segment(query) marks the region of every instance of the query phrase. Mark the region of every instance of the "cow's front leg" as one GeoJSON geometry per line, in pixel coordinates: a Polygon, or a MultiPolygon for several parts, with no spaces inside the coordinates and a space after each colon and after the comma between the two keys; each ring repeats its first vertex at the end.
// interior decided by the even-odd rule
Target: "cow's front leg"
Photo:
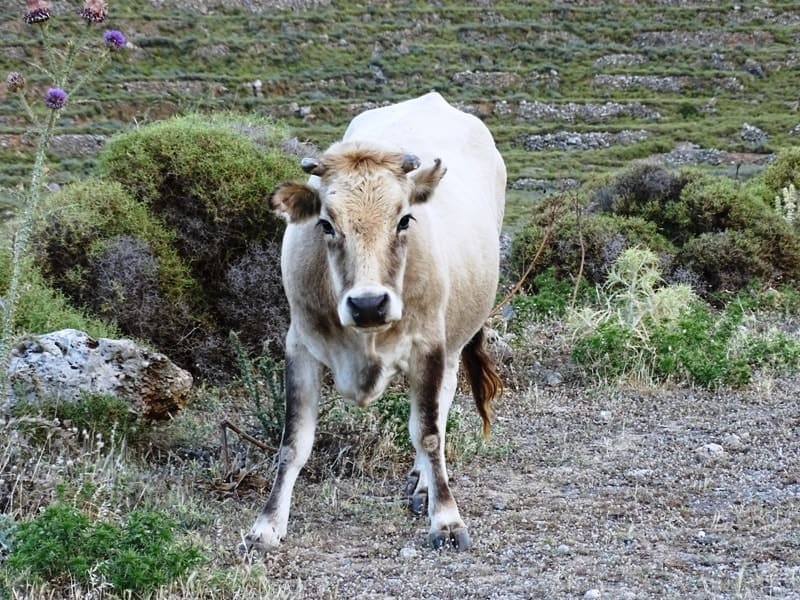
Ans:
{"type": "Polygon", "coordinates": [[[285,420],[276,476],[267,502],[240,547],[240,552],[246,552],[252,549],[262,552],[278,546],[286,534],[293,488],[300,471],[310,457],[317,421],[322,366],[299,344],[290,345],[289,339],[293,337],[291,333],[287,338],[287,348],[285,368],[285,399],[286,403],[285,420]]]}
{"type": "Polygon", "coordinates": [[[448,361],[443,347],[422,353],[418,356],[410,376],[412,392],[409,427],[411,440],[416,450],[415,469],[418,473],[416,488],[411,495],[411,503],[427,486],[428,512],[430,519],[429,541],[435,549],[449,544],[461,551],[469,548],[470,538],[450,489],[445,461],[445,436],[447,415],[455,393],[458,363],[456,359],[448,361]]]}

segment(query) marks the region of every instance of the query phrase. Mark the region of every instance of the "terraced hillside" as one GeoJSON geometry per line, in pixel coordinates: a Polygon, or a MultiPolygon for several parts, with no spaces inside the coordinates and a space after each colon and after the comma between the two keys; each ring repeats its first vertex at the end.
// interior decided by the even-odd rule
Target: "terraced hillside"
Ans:
{"type": "MultiPolygon", "coordinates": [[[[60,134],[52,143],[53,179],[60,182],[87,171],[105,136],[127,127],[185,111],[231,109],[286,118],[300,138],[323,146],[335,140],[351,117],[362,109],[435,89],[487,121],[509,166],[510,186],[523,192],[564,185],[657,153],[670,164],[699,163],[728,170],[758,162],[774,150],[796,143],[800,127],[798,100],[800,57],[800,10],[794,2],[685,3],[666,0],[639,3],[582,1],[550,3],[522,0],[490,2],[344,0],[133,0],[112,3],[107,25],[125,31],[130,43],[125,57],[109,66],[64,112],[60,134]]],[[[32,140],[18,102],[0,91],[0,185],[15,186],[28,175],[32,140]]],[[[39,74],[25,62],[38,60],[38,33],[22,22],[22,0],[0,7],[0,67],[22,71],[35,87],[39,74]]],[[[78,26],[79,0],[53,2],[52,33],[78,26]]]]}

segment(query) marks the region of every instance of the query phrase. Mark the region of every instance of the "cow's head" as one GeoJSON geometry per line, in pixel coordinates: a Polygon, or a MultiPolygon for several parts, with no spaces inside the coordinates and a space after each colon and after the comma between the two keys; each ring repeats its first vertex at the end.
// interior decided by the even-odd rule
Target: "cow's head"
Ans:
{"type": "Polygon", "coordinates": [[[387,151],[355,143],[334,144],[320,159],[303,159],[301,166],[305,172],[320,177],[318,188],[307,184],[289,183],[279,186],[270,198],[270,207],[282,214],[292,223],[317,221],[312,233],[325,243],[329,268],[337,302],[338,315],[342,325],[362,329],[382,329],[401,318],[403,312],[402,289],[405,270],[409,230],[414,227],[413,206],[428,200],[445,172],[439,159],[432,166],[421,169],[419,159],[414,155],[387,151]]]}

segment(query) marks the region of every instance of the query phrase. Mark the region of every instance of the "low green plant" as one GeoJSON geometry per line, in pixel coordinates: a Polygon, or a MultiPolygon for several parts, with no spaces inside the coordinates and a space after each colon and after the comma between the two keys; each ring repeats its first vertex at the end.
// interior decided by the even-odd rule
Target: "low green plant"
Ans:
{"type": "Polygon", "coordinates": [[[569,279],[558,277],[554,268],[550,267],[534,276],[528,286],[528,292],[516,295],[510,302],[514,310],[514,318],[512,326],[519,335],[526,323],[539,319],[563,316],[573,300],[573,295],[577,304],[581,304],[588,297],[591,289],[586,279],[582,277],[576,290],[575,282],[569,279]]]}
{"type": "Polygon", "coordinates": [[[234,351],[239,372],[239,380],[243,385],[254,415],[261,425],[267,440],[276,445],[280,443],[285,419],[285,393],[283,367],[283,362],[276,361],[271,357],[269,340],[265,341],[260,355],[254,358],[250,357],[242,345],[236,332],[230,331],[229,340],[234,351]]]}
{"type": "Polygon", "coordinates": [[[731,353],[733,338],[742,320],[742,311],[732,308],[716,318],[708,306],[696,301],[676,322],[661,324],[652,331],[652,342],[654,358],[654,374],[660,379],[670,377],[688,380],[709,388],[715,388],[721,385],[741,386],[751,382],[752,369],[746,357],[731,353]]]}
{"type": "Polygon", "coordinates": [[[141,597],[161,586],[185,575],[203,560],[202,552],[194,545],[176,542],[174,538],[174,522],[167,516],[158,512],[132,511],[122,527],[110,522],[96,520],[77,508],[63,503],[55,503],[31,520],[20,523],[15,531],[15,543],[4,565],[12,581],[39,580],[62,584],[74,581],[83,586],[97,586],[102,582],[109,584],[117,594],[141,597]]]}
{"type": "Polygon", "coordinates": [[[12,409],[12,416],[35,415],[40,416],[52,421],[56,419],[67,427],[72,427],[89,432],[93,435],[100,434],[108,439],[118,436],[126,437],[135,430],[137,421],[128,401],[109,394],[93,393],[84,393],[75,401],[43,400],[34,404],[19,401],[12,409]]]}
{"type": "Polygon", "coordinates": [[[729,302],[723,312],[717,313],[693,294],[688,287],[679,285],[663,286],[656,256],[647,250],[629,249],[622,254],[610,272],[608,280],[597,292],[597,307],[585,307],[570,313],[570,326],[575,336],[572,356],[577,363],[606,378],[633,376],[648,380],[679,379],[714,389],[722,385],[741,386],[749,383],[756,368],[768,368],[778,372],[790,370],[800,365],[800,344],[781,332],[756,333],[745,328],[747,304],[736,300],[729,302]]]}

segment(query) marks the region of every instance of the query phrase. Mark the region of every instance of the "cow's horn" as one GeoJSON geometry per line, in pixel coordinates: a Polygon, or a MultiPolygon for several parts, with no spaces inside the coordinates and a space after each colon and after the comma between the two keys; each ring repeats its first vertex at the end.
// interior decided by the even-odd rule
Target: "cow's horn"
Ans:
{"type": "Polygon", "coordinates": [[[317,175],[321,175],[324,173],[325,169],[317,159],[307,157],[302,159],[300,164],[303,171],[310,174],[317,175]]]}
{"type": "Polygon", "coordinates": [[[407,173],[416,169],[420,167],[421,162],[419,158],[415,155],[409,153],[404,155],[401,167],[404,172],[407,173]]]}

